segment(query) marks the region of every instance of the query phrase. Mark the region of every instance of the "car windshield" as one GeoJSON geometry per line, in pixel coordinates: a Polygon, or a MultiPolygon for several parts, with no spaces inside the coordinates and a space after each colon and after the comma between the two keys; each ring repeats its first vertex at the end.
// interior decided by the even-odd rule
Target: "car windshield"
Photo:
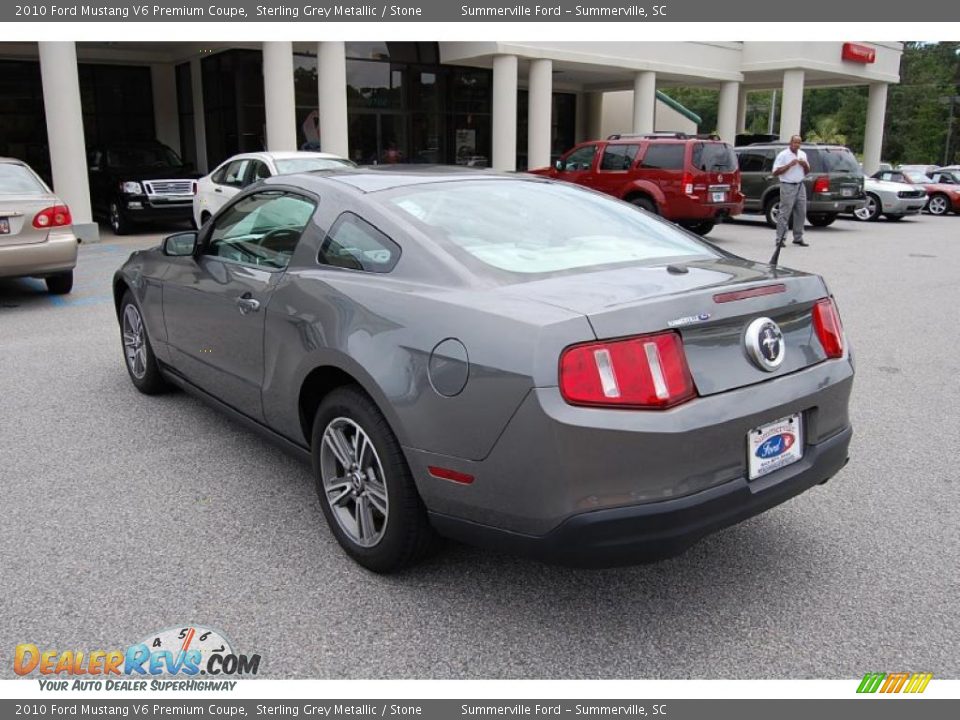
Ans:
{"type": "Polygon", "coordinates": [[[28,168],[17,163],[0,163],[0,195],[38,195],[47,194],[48,191],[28,168]]]}
{"type": "Polygon", "coordinates": [[[290,158],[286,159],[277,159],[274,161],[279,174],[288,174],[321,170],[334,169],[346,167],[356,167],[356,164],[349,160],[344,158],[290,158]]]}
{"type": "Polygon", "coordinates": [[[160,144],[150,145],[123,146],[108,148],[106,155],[107,166],[114,168],[171,167],[180,168],[183,164],[179,157],[169,148],[160,144]]]}
{"type": "Polygon", "coordinates": [[[731,172],[737,169],[738,165],[737,158],[732,148],[726,143],[696,143],[693,148],[692,161],[693,165],[701,171],[712,172],[731,172]]]}
{"type": "Polygon", "coordinates": [[[716,256],[706,246],[667,223],[647,215],[628,204],[560,183],[545,183],[520,180],[497,180],[440,183],[401,188],[391,193],[388,203],[412,218],[429,236],[448,249],[452,247],[496,269],[523,274],[545,273],[670,258],[716,256]]]}
{"type": "Polygon", "coordinates": [[[905,178],[909,183],[916,184],[929,184],[933,183],[933,180],[925,174],[918,172],[903,173],[905,178]]]}
{"type": "Polygon", "coordinates": [[[862,174],[860,166],[854,155],[847,148],[820,148],[820,155],[824,172],[838,172],[853,173],[858,175],[862,174]]]}

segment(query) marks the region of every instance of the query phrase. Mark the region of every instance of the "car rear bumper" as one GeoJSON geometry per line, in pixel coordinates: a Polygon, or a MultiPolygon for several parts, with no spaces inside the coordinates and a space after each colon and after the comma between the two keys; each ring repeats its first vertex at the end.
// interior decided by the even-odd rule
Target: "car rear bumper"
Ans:
{"type": "Polygon", "coordinates": [[[742,214],[744,206],[742,202],[712,203],[686,198],[679,200],[670,200],[662,209],[664,218],[674,221],[692,221],[717,220],[742,214]]]}
{"type": "Polygon", "coordinates": [[[51,231],[44,242],[18,245],[0,245],[0,277],[46,276],[69,271],[76,266],[78,243],[76,236],[71,230],[55,232],[51,231]]]}
{"type": "Polygon", "coordinates": [[[752,482],[742,477],[688,496],[651,503],[579,513],[570,517],[553,530],[543,535],[527,535],[437,513],[430,513],[432,524],[442,535],[483,547],[520,553],[542,560],[581,567],[605,567],[654,561],[679,554],[705,536],[765,511],[832,477],[846,464],[853,429],[849,425],[834,436],[807,447],[800,461],[752,482]]]}

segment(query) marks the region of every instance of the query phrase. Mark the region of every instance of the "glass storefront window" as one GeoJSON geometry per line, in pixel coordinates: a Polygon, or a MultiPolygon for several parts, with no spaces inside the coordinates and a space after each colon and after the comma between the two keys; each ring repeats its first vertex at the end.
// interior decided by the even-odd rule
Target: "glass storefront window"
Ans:
{"type": "Polygon", "coordinates": [[[403,71],[392,64],[352,60],[348,60],[346,64],[348,106],[353,108],[392,109],[399,109],[403,107],[403,71]]]}

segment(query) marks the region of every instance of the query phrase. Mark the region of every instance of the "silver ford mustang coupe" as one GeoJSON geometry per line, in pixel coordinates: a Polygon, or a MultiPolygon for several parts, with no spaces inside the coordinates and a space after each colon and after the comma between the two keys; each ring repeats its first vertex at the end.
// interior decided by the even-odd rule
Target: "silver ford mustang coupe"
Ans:
{"type": "Polygon", "coordinates": [[[321,506],[332,533],[350,557],[376,572],[391,572],[421,559],[442,536],[574,565],[607,566],[654,560],[679,553],[705,535],[761,512],[833,477],[847,461],[852,431],[847,409],[855,370],[835,304],[821,277],[735,257],[628,203],[550,179],[435,169],[332,170],[271,178],[241,193],[198,231],[169,235],[159,248],[134,252],[114,277],[114,294],[128,373],[137,390],[150,395],[175,385],[198,394],[312,463],[321,506]]]}

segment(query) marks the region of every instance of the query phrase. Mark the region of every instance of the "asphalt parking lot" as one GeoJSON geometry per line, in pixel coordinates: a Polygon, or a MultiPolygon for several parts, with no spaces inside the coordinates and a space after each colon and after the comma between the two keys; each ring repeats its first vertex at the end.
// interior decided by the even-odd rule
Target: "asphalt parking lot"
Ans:
{"type": "MultiPolygon", "coordinates": [[[[74,293],[51,298],[38,280],[0,281],[0,474],[3,514],[0,530],[0,677],[12,677],[12,649],[23,641],[61,650],[124,647],[159,629],[191,623],[218,628],[243,652],[263,655],[262,673],[271,677],[372,678],[855,678],[869,671],[927,671],[938,677],[960,677],[960,422],[960,332],[960,217],[922,216],[896,223],[841,220],[827,229],[808,229],[809,248],[786,247],[781,263],[825,275],[835,295],[858,362],[852,409],[855,428],[850,464],[838,477],[759,517],[710,537],[679,558],[653,565],[602,571],[569,570],[456,545],[403,576],[379,577],[364,571],[341,552],[323,522],[309,469],[185,393],[147,398],[136,393],[125,372],[110,293],[111,275],[131,250],[156,243],[158,235],[112,238],[81,248],[74,293]]],[[[709,239],[732,252],[766,262],[774,233],[756,220],[719,225],[709,239]]]]}

